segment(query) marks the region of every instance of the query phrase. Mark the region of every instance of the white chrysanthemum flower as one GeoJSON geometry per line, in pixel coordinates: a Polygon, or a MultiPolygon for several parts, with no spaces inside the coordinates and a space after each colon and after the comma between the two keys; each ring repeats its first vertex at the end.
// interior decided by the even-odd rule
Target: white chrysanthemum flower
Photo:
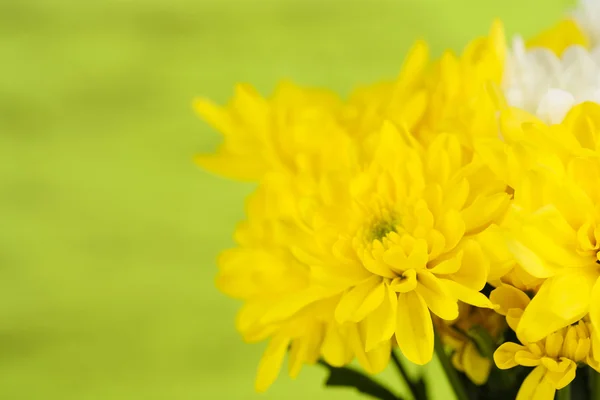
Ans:
{"type": "Polygon", "coordinates": [[[600,103],[600,46],[591,51],[579,46],[571,46],[559,57],[549,50],[544,48],[527,49],[521,37],[516,37],[513,41],[513,46],[508,55],[503,88],[508,103],[512,106],[518,107],[534,114],[546,122],[553,124],[560,123],[569,110],[575,105],[585,101],[600,103]]]}
{"type": "Polygon", "coordinates": [[[600,0],[580,0],[577,8],[573,11],[571,15],[576,22],[589,38],[594,46],[600,45],[600,0]]]}

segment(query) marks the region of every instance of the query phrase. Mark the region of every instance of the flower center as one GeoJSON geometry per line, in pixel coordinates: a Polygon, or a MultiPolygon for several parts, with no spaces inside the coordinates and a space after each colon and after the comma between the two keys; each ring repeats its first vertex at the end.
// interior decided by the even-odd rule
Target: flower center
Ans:
{"type": "Polygon", "coordinates": [[[394,220],[389,220],[381,220],[376,222],[372,227],[370,231],[371,235],[370,239],[374,241],[375,239],[380,241],[390,233],[392,232],[396,232],[396,224],[394,220]]]}

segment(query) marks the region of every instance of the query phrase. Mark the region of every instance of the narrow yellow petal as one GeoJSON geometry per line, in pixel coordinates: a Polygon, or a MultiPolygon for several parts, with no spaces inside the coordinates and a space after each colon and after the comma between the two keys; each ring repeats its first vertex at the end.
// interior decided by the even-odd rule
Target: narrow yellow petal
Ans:
{"type": "Polygon", "coordinates": [[[348,332],[349,332],[348,338],[350,346],[361,366],[370,374],[376,374],[382,371],[388,364],[391,353],[391,342],[390,340],[382,342],[369,352],[365,352],[364,331],[365,326],[362,322],[358,324],[352,324],[349,328],[348,332]]]}
{"type": "Polygon", "coordinates": [[[442,275],[456,273],[460,268],[462,264],[463,251],[462,250],[453,255],[453,256],[438,263],[432,268],[428,269],[433,273],[442,275]]]}
{"type": "Polygon", "coordinates": [[[451,296],[437,277],[427,270],[420,270],[418,274],[416,291],[423,299],[431,311],[439,317],[446,320],[453,320],[457,318],[459,313],[457,300],[451,296]]]}
{"type": "Polygon", "coordinates": [[[515,400],[553,400],[556,389],[544,378],[546,373],[546,368],[542,366],[538,366],[529,374],[523,382],[515,400]]]}
{"type": "Polygon", "coordinates": [[[456,273],[452,274],[450,278],[454,281],[473,290],[478,291],[484,288],[489,272],[489,261],[485,256],[478,241],[468,239],[463,241],[463,242],[460,246],[463,252],[461,267],[456,273]]]}
{"type": "Polygon", "coordinates": [[[413,291],[399,294],[398,298],[397,317],[395,334],[397,342],[403,354],[412,362],[419,365],[423,365],[427,363],[432,359],[434,343],[434,334],[432,320],[427,305],[420,295],[413,291]]]}
{"type": "Polygon", "coordinates": [[[481,231],[484,229],[497,219],[506,209],[509,203],[510,198],[508,194],[504,193],[497,193],[491,196],[483,195],[478,197],[466,208],[462,210],[461,215],[465,223],[465,233],[467,234],[481,231]]]}
{"type": "Polygon", "coordinates": [[[463,358],[463,364],[466,375],[477,385],[482,385],[487,381],[492,365],[492,361],[480,355],[478,350],[472,342],[468,342],[465,347],[463,358]]]}
{"type": "Polygon", "coordinates": [[[197,114],[214,128],[224,135],[234,135],[236,127],[229,112],[222,107],[205,98],[199,98],[193,101],[193,107],[197,114]]]}
{"type": "Polygon", "coordinates": [[[289,353],[289,375],[293,378],[297,377],[303,364],[314,364],[320,355],[320,347],[322,339],[322,331],[314,326],[307,334],[292,341],[289,353]]]}
{"type": "Polygon", "coordinates": [[[351,361],[353,356],[351,348],[349,347],[347,339],[342,334],[339,327],[334,323],[330,323],[327,328],[323,342],[321,346],[321,352],[326,362],[332,366],[339,367],[346,365],[351,361]]]}
{"type": "Polygon", "coordinates": [[[444,235],[446,242],[445,251],[450,251],[457,245],[462,238],[465,232],[465,223],[460,214],[460,212],[451,209],[443,215],[440,219],[436,229],[440,231],[444,235]]]}
{"type": "Polygon", "coordinates": [[[490,301],[484,294],[453,281],[448,279],[440,279],[440,280],[446,288],[454,297],[463,302],[477,307],[484,308],[494,308],[493,304],[490,301]]]}
{"type": "Polygon", "coordinates": [[[370,312],[379,306],[383,300],[385,288],[381,278],[373,276],[351,289],[343,295],[335,311],[335,318],[338,323],[351,322],[357,322],[362,320],[370,312]]]}
{"type": "Polygon", "coordinates": [[[397,304],[397,299],[398,295],[388,286],[386,284],[386,294],[383,301],[379,307],[365,319],[366,329],[366,345],[365,350],[368,352],[372,350],[380,343],[391,338],[393,336],[396,326],[397,304]]]}
{"type": "Polygon", "coordinates": [[[271,339],[259,363],[255,386],[256,392],[265,392],[270,387],[277,377],[282,366],[283,360],[290,342],[290,338],[285,336],[279,335],[271,339]]]}
{"type": "Polygon", "coordinates": [[[427,65],[429,58],[429,49],[427,44],[424,40],[419,40],[414,43],[411,49],[410,49],[402,67],[398,78],[396,91],[400,91],[405,90],[407,85],[413,82],[415,78],[418,78],[427,65]]]}
{"type": "Polygon", "coordinates": [[[546,338],[545,346],[546,350],[546,354],[553,359],[558,358],[559,353],[562,348],[563,342],[563,335],[560,333],[553,333],[546,338]]]}

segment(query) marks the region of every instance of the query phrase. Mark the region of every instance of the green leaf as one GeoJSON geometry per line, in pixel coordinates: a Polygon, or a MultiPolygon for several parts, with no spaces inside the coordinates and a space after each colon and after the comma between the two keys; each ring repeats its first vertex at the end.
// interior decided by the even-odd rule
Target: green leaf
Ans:
{"type": "Polygon", "coordinates": [[[403,400],[402,398],[397,396],[381,384],[363,373],[347,367],[334,367],[323,361],[319,361],[319,364],[324,366],[329,371],[329,375],[325,383],[326,386],[337,387],[347,387],[354,388],[362,393],[377,399],[386,400],[403,400]]]}

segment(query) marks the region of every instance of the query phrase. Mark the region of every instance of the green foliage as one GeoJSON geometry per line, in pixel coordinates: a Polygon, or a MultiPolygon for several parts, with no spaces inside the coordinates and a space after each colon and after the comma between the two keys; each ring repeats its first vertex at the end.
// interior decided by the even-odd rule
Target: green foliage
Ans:
{"type": "Polygon", "coordinates": [[[324,385],[331,387],[346,387],[355,389],[360,392],[374,398],[382,400],[403,400],[403,398],[397,396],[372,378],[360,372],[348,367],[342,367],[340,368],[331,366],[324,361],[320,361],[319,364],[325,367],[330,372],[324,385]]]}

